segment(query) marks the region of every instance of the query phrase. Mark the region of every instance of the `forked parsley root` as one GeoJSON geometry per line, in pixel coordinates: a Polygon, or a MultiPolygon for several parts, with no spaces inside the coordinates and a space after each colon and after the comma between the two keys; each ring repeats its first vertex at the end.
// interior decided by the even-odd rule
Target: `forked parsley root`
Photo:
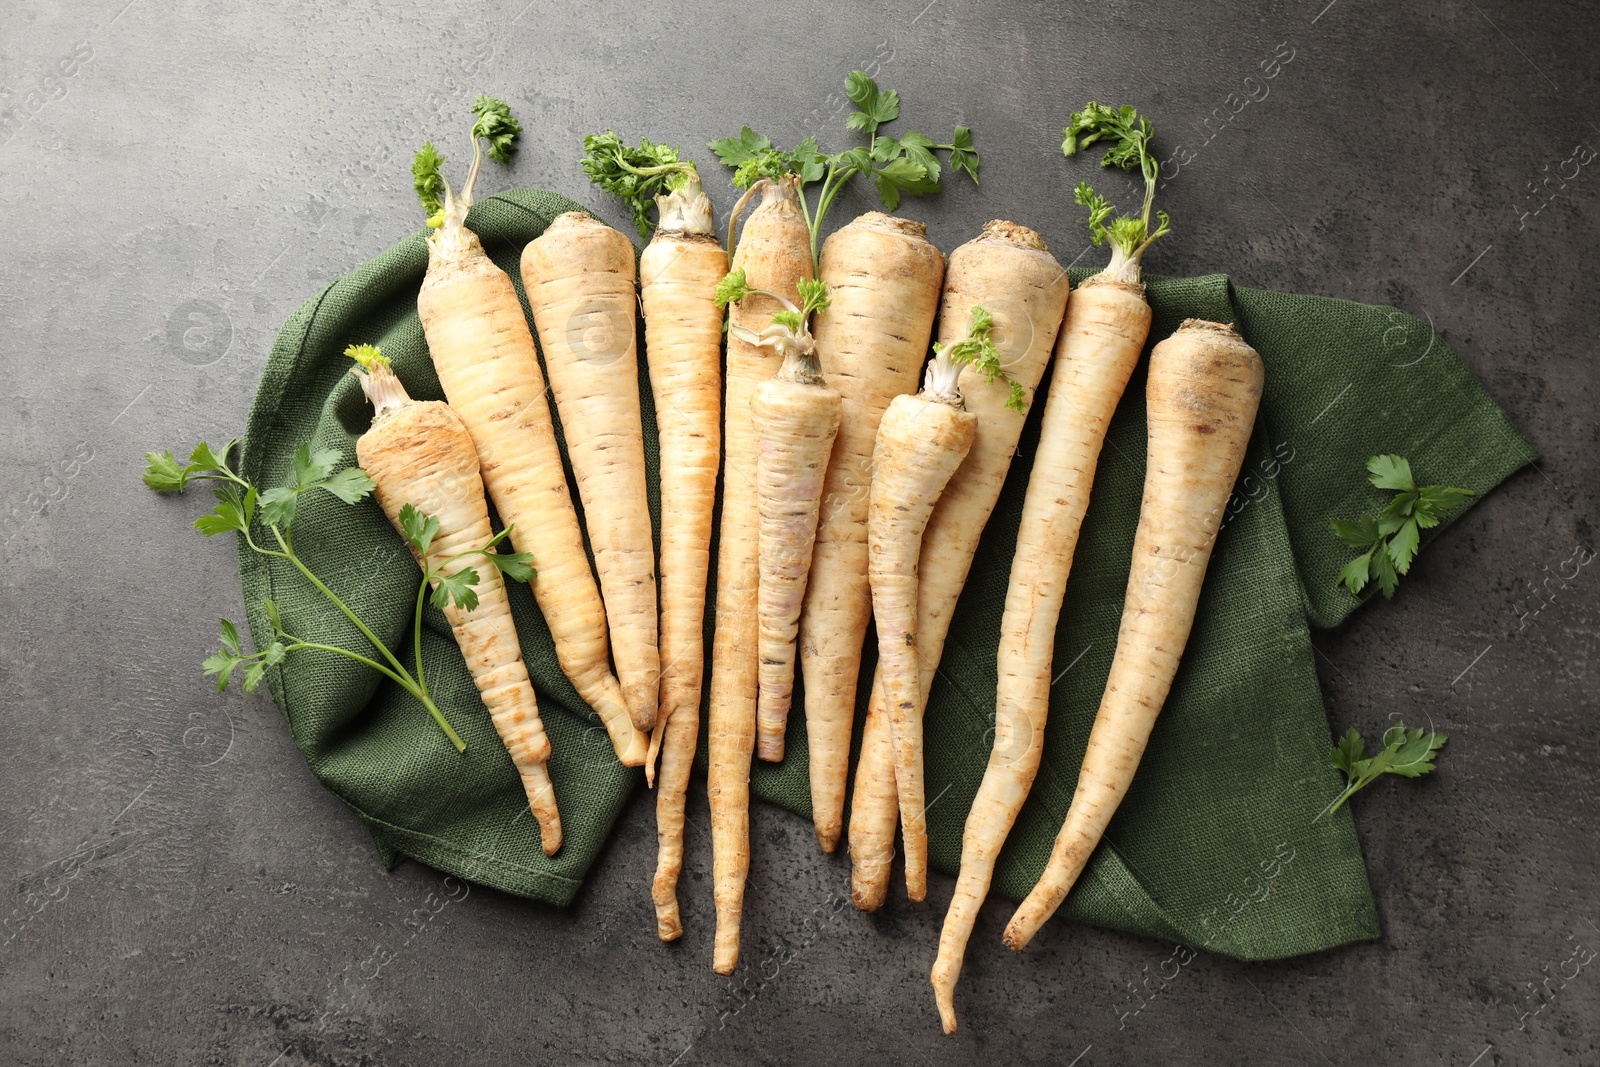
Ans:
{"type": "Polygon", "coordinates": [[[1008,379],[992,339],[993,317],[984,307],[973,306],[967,336],[950,345],[934,344],[935,358],[928,363],[921,392],[895,397],[881,419],[875,441],[868,516],[869,582],[880,656],[879,667],[894,753],[895,782],[903,828],[907,892],[913,902],[926,898],[927,847],[920,664],[917,645],[919,562],[927,524],[950,479],[972,449],[979,417],[968,410],[958,381],[963,368],[969,364],[990,382],[1004,378],[1012,387],[1007,407],[1022,411],[1026,395],[1020,384],[1008,379]]]}
{"type": "MultiPolygon", "coordinates": [[[[394,681],[422,703],[459,753],[467,747],[429,695],[418,654],[418,671],[414,676],[342,599],[314,574],[294,551],[291,528],[300,495],[323,489],[347,504],[356,504],[374,490],[374,484],[358,466],[335,470],[339,458],[336,451],[300,445],[293,454],[292,483],[262,492],[231,466],[227,459],[239,442],[235,439],[219,453],[202,441],[184,464],[169,451],[148,454],[143,482],[157,492],[182,492],[194,481],[216,481],[224,484],[214,491],[218,503],[193,525],[207,537],[230,532],[241,535],[252,552],[288,562],[358,628],[383,662],[352,650],[305,639],[287,631],[278,605],[268,597],[260,601],[273,631],[273,641],[264,649],[245,654],[235,624],[221,619],[221,649],[203,662],[205,675],[217,677],[217,692],[225,691],[234,673],[242,669],[245,690],[255,692],[269,667],[282,663],[291,652],[311,650],[341,655],[372,668],[394,681]],[[257,543],[256,532],[269,532],[276,549],[257,543]]],[[[449,603],[468,610],[476,604],[477,573],[468,567],[444,579],[431,565],[424,569],[417,597],[417,614],[430,583],[439,581],[430,602],[442,609],[449,603]]],[[[523,556],[497,555],[494,547],[505,535],[504,531],[482,547],[457,554],[452,560],[481,555],[517,580],[525,580],[529,562],[523,556]]],[[[425,560],[429,525],[437,531],[437,523],[414,511],[405,534],[425,560]]]]}

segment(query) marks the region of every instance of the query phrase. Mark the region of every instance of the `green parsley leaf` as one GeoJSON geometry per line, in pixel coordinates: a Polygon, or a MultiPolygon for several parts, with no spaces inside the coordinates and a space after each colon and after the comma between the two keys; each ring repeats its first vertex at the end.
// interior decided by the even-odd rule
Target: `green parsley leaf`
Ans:
{"type": "Polygon", "coordinates": [[[753,131],[749,126],[743,126],[739,135],[709,142],[708,146],[725,165],[736,167],[754,158],[761,153],[772,149],[772,145],[770,139],[753,131]]]}
{"type": "Polygon", "coordinates": [[[1354,521],[1330,519],[1331,531],[1351,549],[1365,550],[1362,555],[1348,562],[1339,572],[1336,583],[1357,595],[1374,579],[1385,597],[1393,597],[1400,575],[1407,575],[1420,547],[1420,530],[1436,527],[1447,512],[1474,495],[1470,490],[1438,486],[1416,487],[1408,459],[1388,454],[1371,457],[1367,463],[1368,479],[1377,488],[1393,490],[1396,494],[1377,516],[1354,521]]]}
{"type": "Polygon", "coordinates": [[[506,578],[518,582],[527,582],[533,579],[537,572],[533,564],[533,555],[528,552],[503,553],[489,552],[486,557],[506,578]]]}
{"type": "Polygon", "coordinates": [[[828,286],[825,281],[801,278],[796,283],[802,306],[802,314],[806,315],[827,310],[831,303],[828,286]]]}
{"type": "Polygon", "coordinates": [[[252,693],[256,691],[269,665],[259,660],[251,664],[244,675],[243,682],[246,691],[252,693]]]}
{"type": "Polygon", "coordinates": [[[184,466],[178,462],[171,451],[165,451],[160,453],[152,452],[146,454],[147,464],[143,479],[144,484],[153,490],[160,492],[181,492],[187,485],[187,472],[184,466]]]}
{"type": "Polygon", "coordinates": [[[283,629],[279,607],[272,598],[263,598],[261,602],[269,622],[275,633],[281,633],[283,629]]]}
{"type": "Polygon", "coordinates": [[[275,526],[286,529],[291,525],[296,511],[299,493],[294,487],[279,487],[267,491],[261,498],[261,511],[263,523],[269,526],[275,526]]]}
{"type": "Polygon", "coordinates": [[[931,178],[923,165],[904,157],[899,157],[891,160],[873,174],[874,183],[887,210],[893,211],[897,208],[902,191],[919,196],[938,191],[940,187],[937,181],[931,178]]]}
{"type": "Polygon", "coordinates": [[[1420,536],[1418,521],[1414,518],[1409,518],[1390,538],[1387,545],[1387,551],[1390,558],[1399,574],[1407,574],[1418,549],[1420,536]]]}
{"type": "Polygon", "coordinates": [[[1330,525],[1336,535],[1350,548],[1359,549],[1370,547],[1380,536],[1376,521],[1369,517],[1354,521],[1335,519],[1330,520],[1330,525]]]}
{"type": "Polygon", "coordinates": [[[490,159],[499,164],[507,165],[516,147],[516,140],[522,131],[522,126],[512,115],[508,104],[502,100],[479,94],[471,111],[479,118],[472,128],[472,137],[485,139],[489,142],[487,153],[490,159]]]}
{"type": "Polygon", "coordinates": [[[1388,454],[1371,457],[1368,462],[1369,480],[1376,488],[1412,492],[1416,489],[1409,463],[1406,459],[1397,455],[1388,454]]]}
{"type": "Polygon", "coordinates": [[[929,179],[937,186],[941,172],[941,165],[933,150],[937,145],[931,139],[915,131],[908,131],[897,140],[898,148],[908,160],[923,167],[929,179]]]}
{"type": "Polygon", "coordinates": [[[1355,766],[1363,759],[1365,752],[1365,743],[1357,729],[1351,728],[1331,751],[1331,758],[1335,768],[1346,773],[1352,773],[1355,766]]]}
{"type": "Polygon", "coordinates": [[[729,273],[719,282],[714,291],[714,301],[717,307],[725,307],[731,303],[737,303],[749,295],[750,290],[744,269],[740,268],[729,273]]]}
{"type": "Polygon", "coordinates": [[[216,676],[216,691],[220,693],[226,690],[233,671],[243,662],[240,658],[224,652],[219,652],[207,657],[202,663],[203,672],[207,676],[216,676]]]}
{"type": "Polygon", "coordinates": [[[1393,561],[1387,551],[1374,551],[1370,560],[1369,570],[1371,578],[1377,582],[1381,591],[1386,599],[1391,599],[1398,586],[1398,578],[1393,561]]]}
{"type": "Polygon", "coordinates": [[[799,311],[793,311],[786,309],[781,309],[773,314],[771,321],[775,324],[782,326],[795,333],[800,331],[803,321],[803,314],[799,311]]]}
{"type": "Polygon", "coordinates": [[[302,443],[295,450],[292,459],[294,486],[297,490],[303,490],[329,477],[340,458],[339,453],[332,449],[320,448],[313,452],[309,443],[302,443]]]}
{"type": "Polygon", "coordinates": [[[470,611],[476,608],[479,601],[474,587],[480,578],[475,568],[466,567],[450,575],[438,576],[430,600],[434,607],[442,609],[452,602],[461,610],[470,611]]]}
{"type": "Polygon", "coordinates": [[[403,534],[419,558],[426,559],[431,543],[438,533],[440,526],[438,519],[424,514],[410,503],[402,505],[399,517],[403,534]]]}
{"type": "Polygon", "coordinates": [[[253,487],[242,496],[233,485],[213,491],[218,502],[210,512],[199,517],[194,524],[195,529],[208,536],[229,532],[244,532],[249,529],[256,502],[256,493],[253,487]]]}
{"type": "Polygon", "coordinates": [[[957,125],[954,130],[950,151],[949,163],[952,168],[963,171],[968,174],[974,184],[978,184],[978,171],[980,164],[980,157],[974,146],[969,127],[957,125]]]}
{"type": "Polygon", "coordinates": [[[1099,246],[1103,244],[1107,235],[1105,221],[1115,213],[1114,205],[1085,182],[1078,182],[1074,190],[1074,199],[1076,203],[1090,210],[1089,227],[1093,244],[1099,246]]]}
{"type": "Polygon", "coordinates": [[[1371,571],[1371,560],[1374,550],[1370,549],[1368,551],[1345,564],[1339,572],[1337,584],[1344,586],[1354,595],[1359,594],[1368,584],[1371,571]]]}
{"type": "Polygon", "coordinates": [[[1385,733],[1385,744],[1397,746],[1396,754],[1387,768],[1387,772],[1414,779],[1435,769],[1435,756],[1448,740],[1447,734],[1416,728],[1408,731],[1402,724],[1385,733]]]}
{"type": "Polygon", "coordinates": [[[1076,202],[1091,209],[1090,232],[1097,245],[1109,237],[1122,259],[1137,262],[1151,243],[1170,230],[1170,220],[1165,213],[1156,213],[1160,224],[1153,231],[1151,215],[1153,197],[1159,174],[1159,162],[1150,149],[1154,129],[1148,119],[1140,117],[1132,106],[1114,108],[1090,101],[1082,110],[1070,114],[1068,126],[1063,129],[1062,151],[1068,158],[1102,141],[1110,142],[1101,166],[1140,171],[1146,187],[1140,215],[1120,217],[1107,224],[1113,209],[1106,199],[1081,185],[1075,195],[1076,202]]]}
{"type": "Polygon", "coordinates": [[[1350,796],[1387,772],[1412,779],[1430,772],[1435,768],[1435,756],[1448,739],[1446,734],[1419,728],[1408,730],[1402,723],[1388,729],[1382,737],[1384,748],[1371,758],[1364,758],[1365,744],[1358,731],[1353,728],[1330,751],[1331,764],[1346,777],[1347,787],[1328,809],[1329,814],[1338,810],[1350,796]]]}
{"type": "Polygon", "coordinates": [[[323,489],[347,504],[355,504],[364,498],[376,488],[375,484],[367,474],[359,467],[347,467],[310,487],[323,489]]]}
{"type": "Polygon", "coordinates": [[[848,128],[867,132],[869,136],[875,134],[878,126],[896,119],[899,114],[899,94],[893,90],[880,90],[876,82],[863,71],[856,70],[849,73],[846,80],[846,94],[860,109],[847,117],[846,123],[848,128]]]}
{"type": "Polygon", "coordinates": [[[446,186],[442,173],[445,157],[428,141],[415,152],[412,167],[414,189],[427,216],[431,219],[443,211],[446,186]]]}
{"type": "Polygon", "coordinates": [[[637,149],[629,146],[609,129],[605,134],[588,135],[584,140],[585,155],[579,165],[601,189],[623,200],[630,209],[639,237],[647,238],[654,226],[649,213],[656,197],[680,188],[695,171],[694,164],[680,161],[677,148],[641,138],[637,149]]]}
{"type": "Polygon", "coordinates": [[[202,441],[193,450],[188,461],[190,474],[205,472],[228,471],[226,456],[238,442],[231,440],[220,455],[207,443],[202,441]]]}
{"type": "Polygon", "coordinates": [[[220,626],[223,649],[236,657],[242,655],[240,640],[236,626],[231,621],[224,618],[220,620],[220,626]]]}

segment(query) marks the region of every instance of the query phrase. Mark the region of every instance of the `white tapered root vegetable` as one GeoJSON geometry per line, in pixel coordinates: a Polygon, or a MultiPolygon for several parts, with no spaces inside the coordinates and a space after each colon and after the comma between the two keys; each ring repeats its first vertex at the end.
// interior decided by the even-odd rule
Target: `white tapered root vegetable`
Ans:
{"type": "Polygon", "coordinates": [[[863,643],[871,617],[871,592],[867,576],[867,516],[877,429],[892,399],[915,390],[931,338],[945,266],[943,257],[927,238],[923,224],[870,211],[829,236],[821,248],[820,275],[829,284],[830,309],[817,317],[813,331],[824,378],[841,396],[841,421],[827,469],[812,562],[797,637],[803,682],[812,814],[816,836],[822,851],[833,852],[841,836],[863,643]]]}
{"type": "MultiPolygon", "coordinates": [[[[1027,414],[1009,407],[1012,391],[1005,381],[988,382],[978,369],[964,367],[958,383],[969,411],[976,416],[974,442],[934,508],[923,535],[918,571],[916,646],[920,670],[919,717],[924,709],[953,615],[984,529],[1003,487],[1027,414]]],[[[1052,351],[1068,297],[1068,278],[1036,231],[998,219],[987,224],[980,235],[950,253],[941,305],[941,343],[953,344],[967,331],[967,308],[981,305],[995,313],[996,325],[991,338],[1011,379],[1025,388],[1025,403],[1030,404],[1052,351]]],[[[880,671],[875,674],[855,779],[849,827],[852,902],[859,910],[872,911],[884,903],[889,883],[898,817],[898,797],[889,722],[880,671]]]]}
{"type": "Polygon", "coordinates": [[[620,196],[632,209],[642,237],[653,229],[648,210],[653,199],[660,219],[639,261],[640,296],[660,453],[660,700],[645,770],[656,790],[658,858],[651,889],[660,940],[680,938],[683,924],[676,891],[683,864],[686,795],[697,742],[704,668],[703,631],[717,474],[720,461],[721,356],[723,311],[715,302],[715,288],[728,271],[728,258],[714,233],[712,211],[693,162],[679,160],[675,148],[643,140],[633,149],[610,133],[586,137],[584,167],[596,184],[620,196]]]}
{"type": "Polygon", "coordinates": [[[475,684],[518,773],[532,814],[540,829],[543,852],[550,856],[560,848],[563,830],[547,765],[551,747],[539,715],[536,697],[523,658],[500,567],[494,541],[475,448],[465,426],[445,402],[412,400],[380,351],[370,346],[353,346],[347,351],[361,366],[356,376],[375,410],[372,425],[357,441],[358,462],[375,484],[374,495],[394,527],[407,537],[405,514],[408,507],[434,522],[422,564],[443,579],[473,570],[473,607],[450,601],[442,607],[475,684]]]}
{"type": "Polygon", "coordinates": [[[507,131],[486,124],[499,113],[486,107],[473,133],[474,162],[458,197],[437,170],[443,159],[427,144],[414,165],[417,187],[439,228],[428,240],[429,264],[418,298],[418,309],[432,361],[450,405],[473,437],[485,486],[502,520],[513,529],[512,544],[539,561],[532,589],[552,636],[559,663],[579,694],[599,716],[623,765],[642,765],[649,739],[635,727],[618,681],[611,673],[606,613],[589,562],[564,471],[532,335],[511,278],[487,256],[477,235],[465,225],[482,156],[481,138],[490,138],[492,155],[507,131]]]}
{"type": "Polygon", "coordinates": [[[1146,392],[1148,444],[1146,477],[1115,656],[1087,746],[1074,796],[1044,872],[1007,925],[1003,939],[1009,948],[1020,951],[1059,907],[1079,877],[1129,787],[1174,678],[1194,620],[1203,583],[1225,507],[1243,463],[1263,389],[1263,366],[1259,356],[1229,325],[1189,319],[1152,351],[1146,392]]]}
{"type": "Polygon", "coordinates": [[[973,366],[991,383],[1000,378],[1008,382],[1008,407],[1025,411],[1025,389],[1000,369],[1000,354],[990,339],[994,319],[985,308],[973,306],[968,336],[951,345],[937,345],[920,393],[895,398],[880,424],[875,450],[868,525],[869,571],[879,650],[879,666],[894,752],[894,770],[903,834],[908,897],[917,902],[926,896],[927,840],[921,710],[924,706],[917,643],[919,564],[925,527],[945,487],[970,450],[976,431],[976,416],[967,410],[957,382],[964,366],[973,366]]]}
{"type": "Polygon", "coordinates": [[[635,728],[649,731],[657,714],[660,665],[654,541],[647,494],[637,362],[635,250],[627,237],[583,211],[561,214],[523,250],[521,271],[578,489],[605,605],[615,667],[635,728]]]}
{"type": "Polygon", "coordinates": [[[1028,795],[1039,766],[1048,711],[1055,635],[1065,590],[1101,450],[1110,421],[1147,339],[1152,316],[1139,279],[1143,253],[1169,228],[1164,212],[1158,229],[1150,231],[1150,211],[1159,166],[1148,150],[1152,130],[1131,108],[1111,109],[1093,103],[1073,115],[1062,150],[1068,155],[1101,139],[1115,140],[1106,162],[1140,169],[1147,183],[1142,215],[1118,218],[1105,225],[1115,209],[1081,182],[1074,191],[1077,201],[1090,209],[1091,235],[1097,244],[1109,237],[1113,246],[1112,264],[1072,292],[1057,344],[1053,374],[1019,528],[1002,621],[997,666],[995,741],[966,823],[957,886],[948,909],[931,980],[945,1033],[955,1033],[954,992],[967,942],[992,879],[998,855],[1028,795]]]}
{"type": "MultiPolygon", "coordinates": [[[[756,435],[750,412],[754,390],[775,371],[775,362],[767,349],[731,333],[727,345],[724,414],[723,498],[719,536],[716,605],[708,718],[708,793],[711,810],[714,896],[717,915],[713,967],[718,974],[731,975],[738,961],[744,888],[749,869],[749,782],[755,737],[758,677],[758,514],[756,490],[756,435]]],[[[750,287],[778,293],[792,303],[799,301],[798,281],[813,277],[808,227],[796,201],[792,182],[760,181],[750,187],[762,200],[745,222],[732,266],[743,273],[750,287]]],[[[729,325],[761,331],[784,305],[757,293],[729,308],[729,325]]]]}
{"type": "Polygon", "coordinates": [[[822,379],[809,323],[810,316],[828,306],[826,285],[806,278],[796,284],[802,302],[798,306],[779,293],[749,287],[743,271],[735,271],[718,289],[718,299],[736,303],[755,297],[777,301],[783,307],[760,332],[742,325],[730,325],[730,335],[747,344],[768,348],[782,359],[776,374],[756,386],[749,411],[756,431],[756,487],[758,527],[758,690],[756,753],[761,759],[775,762],[783,759],[784,731],[793,691],[796,635],[812,556],[824,477],[840,418],[840,395],[822,379]]]}

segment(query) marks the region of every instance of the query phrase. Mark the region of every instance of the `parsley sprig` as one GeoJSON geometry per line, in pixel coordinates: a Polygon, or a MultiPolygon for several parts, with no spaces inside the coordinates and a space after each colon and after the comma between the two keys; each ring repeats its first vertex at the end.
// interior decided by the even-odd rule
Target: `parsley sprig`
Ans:
{"type": "Polygon", "coordinates": [[[1159,225],[1151,229],[1153,199],[1159,175],[1159,162],[1149,148],[1154,132],[1149,119],[1141,117],[1133,106],[1114,108],[1091,101],[1080,111],[1072,113],[1063,134],[1062,151],[1068,158],[1102,141],[1110,142],[1101,166],[1140,171],[1146,185],[1141,212],[1138,216],[1118,216],[1116,207],[1084,181],[1075,186],[1074,201],[1090,211],[1089,227],[1092,241],[1097,247],[1110,239],[1114,257],[1103,273],[1122,280],[1139,281],[1141,257],[1154,241],[1170,231],[1170,219],[1165,211],[1155,212],[1159,225]]]}
{"type": "Polygon", "coordinates": [[[421,616],[425,592],[435,583],[430,603],[441,609],[451,604],[467,612],[477,606],[477,571],[470,566],[444,573],[453,563],[477,555],[515,581],[528,581],[534,575],[528,553],[497,553],[497,546],[510,532],[508,527],[481,547],[451,556],[437,567],[428,562],[427,549],[438,532],[439,523],[408,504],[401,509],[401,527],[424,571],[417,595],[414,622],[416,673],[412,674],[353,610],[310,570],[294,549],[292,525],[301,496],[321,490],[350,505],[361,501],[376,487],[359,467],[337,469],[339,453],[301,443],[292,456],[290,483],[262,492],[229,462],[238,443],[236,439],[219,451],[202,441],[182,463],[169,451],[148,454],[144,483],[154,491],[183,493],[192,482],[215,481],[216,506],[196,520],[193,526],[208,537],[231,532],[239,535],[254,553],[288,562],[357,627],[383,661],[350,649],[309,640],[288,630],[278,604],[269,597],[260,602],[274,636],[267,647],[246,654],[235,623],[222,618],[220,648],[201,664],[206,675],[215,677],[218,692],[225,691],[236,672],[241,672],[245,691],[255,692],[268,670],[296,651],[313,650],[340,655],[368,666],[393,680],[419,700],[459,752],[467,747],[434,702],[427,687],[421,651],[421,616]],[[255,537],[260,530],[270,533],[273,540],[264,546],[255,537]]]}
{"type": "Polygon", "coordinates": [[[749,344],[770,347],[784,359],[784,367],[779,371],[808,380],[820,376],[814,341],[808,327],[811,316],[828,308],[832,302],[826,284],[819,280],[801,278],[796,283],[801,302],[799,307],[779,293],[749,286],[744,268],[740,268],[725,275],[714,290],[714,301],[719,308],[754,295],[766,296],[781,304],[782,308],[773,314],[771,325],[759,333],[744,327],[729,325],[729,331],[749,344]]]}
{"type": "Polygon", "coordinates": [[[959,377],[962,367],[970,365],[990,383],[999,380],[1009,383],[1010,391],[1005,407],[1018,412],[1025,411],[1027,393],[1022,384],[1011,379],[1002,367],[1000,354],[991,337],[994,324],[993,315],[983,307],[975,305],[970,310],[970,323],[967,336],[947,346],[935,342],[933,346],[934,356],[925,370],[924,391],[940,397],[959,396],[959,377]]]}
{"type": "Polygon", "coordinates": [[[471,129],[473,159],[458,198],[441,172],[446,159],[429,140],[414,155],[412,170],[414,188],[428,217],[427,225],[435,230],[444,226],[447,206],[456,205],[462,218],[473,202],[472,196],[484,155],[501,166],[510,164],[522,127],[505,101],[479,93],[472,109],[475,121],[471,129]]]}
{"type": "Polygon", "coordinates": [[[1383,749],[1371,757],[1365,757],[1366,744],[1358,730],[1352,727],[1330,751],[1332,765],[1346,776],[1347,787],[1329,808],[1326,814],[1332,814],[1354,794],[1385,773],[1415,778],[1435,770],[1435,755],[1447,742],[1448,736],[1440,732],[1418,728],[1408,730],[1401,722],[1382,735],[1383,749]]]}
{"type": "Polygon", "coordinates": [[[1400,456],[1388,454],[1370,457],[1367,466],[1369,481],[1378,488],[1396,491],[1394,497],[1379,515],[1355,520],[1331,519],[1331,530],[1350,548],[1364,551],[1340,570],[1337,582],[1356,596],[1374,579],[1386,598],[1393,598],[1400,575],[1407,574],[1420,546],[1420,530],[1435,527],[1448,512],[1474,495],[1470,490],[1438,486],[1417,487],[1408,460],[1400,456]]]}
{"type": "Polygon", "coordinates": [[[648,213],[657,196],[681,190],[692,181],[698,181],[697,168],[692,161],[681,160],[675,147],[641,138],[637,148],[630,147],[609,129],[605,134],[588,135],[584,140],[585,156],[579,165],[602,190],[622,199],[630,208],[639,236],[646,239],[654,227],[648,213]]]}
{"type": "Polygon", "coordinates": [[[879,132],[881,127],[899,118],[900,102],[897,91],[882,89],[862,70],[849,73],[844,89],[856,108],[846,119],[847,127],[865,134],[868,144],[830,155],[822,153],[815,137],[808,137],[789,152],[776,148],[769,138],[745,126],[738,134],[708,144],[724,164],[735,168],[734,185],[747,189],[762,177],[774,181],[793,174],[799,202],[810,231],[814,272],[820,273],[820,235],[824,216],[841,190],[857,175],[870,176],[886,211],[896,210],[902,195],[924,196],[939,191],[943,165],[965,173],[977,184],[980,159],[968,127],[956,124],[950,143],[940,143],[913,129],[896,138],[879,132]],[[820,182],[814,212],[804,188],[820,182]],[[948,153],[942,164],[938,152],[948,153]]]}

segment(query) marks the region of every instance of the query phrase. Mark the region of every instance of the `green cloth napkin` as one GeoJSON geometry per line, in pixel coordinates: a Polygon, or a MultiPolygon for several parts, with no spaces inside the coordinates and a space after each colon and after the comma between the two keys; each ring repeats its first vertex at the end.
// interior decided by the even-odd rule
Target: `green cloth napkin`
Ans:
{"type": "MultiPolygon", "coordinates": [[[[1190,316],[1235,323],[1266,361],[1266,393],[1244,473],[1216,550],[1183,664],[1131,790],[1064,911],[1076,921],[1193,944],[1243,959],[1281,958],[1380,935],[1350,811],[1322,814],[1342,785],[1328,758],[1330,739],[1308,628],[1337,625],[1358,603],[1334,583],[1350,553],[1328,531],[1328,519],[1375,512],[1387,496],[1366,483],[1364,461],[1377,452],[1408,455],[1419,479],[1486,492],[1536,456],[1449,348],[1417,320],[1387,308],[1239,288],[1216,275],[1193,279],[1148,278],[1154,342],[1190,316]]],[[[363,666],[333,655],[301,652],[267,675],[272,692],[313,772],[365,821],[387,866],[407,856],[484,885],[557,904],[570,903],[642,773],[619,767],[601,724],[559,671],[549,633],[526,586],[511,587],[511,602],[553,750],[550,766],[566,835],[561,851],[545,858],[516,775],[440,614],[428,609],[422,654],[430,686],[469,748],[460,756],[410,695],[363,666]]],[[[380,343],[415,398],[442,398],[414,305],[428,256],[419,233],[331,284],[293,315],[276,339],[249,418],[242,468],[260,486],[280,484],[301,441],[339,450],[350,464],[371,416],[341,352],[350,342],[380,343]]],[[[1114,648],[1144,472],[1143,366],[1112,421],[1061,616],[1043,767],[996,870],[995,891],[1018,900],[1035,882],[1066,811],[1114,648]]],[[[992,738],[995,652],[1014,540],[1043,404],[1037,405],[975,562],[928,706],[926,739],[931,861],[941,871],[958,869],[963,821],[984,769],[992,738]]],[[[293,529],[297,552],[411,667],[410,614],[419,571],[373,501],[352,507],[319,493],[303,500],[293,529]]],[[[286,564],[241,550],[242,581],[255,641],[271,640],[260,598],[273,596],[293,633],[358,649],[361,635],[286,564]]],[[[519,189],[483,200],[469,216],[487,251],[518,283],[519,251],[559,213],[579,206],[552,193],[519,189]]],[[[804,715],[791,715],[786,762],[753,770],[754,795],[809,818],[804,715]]],[[[641,376],[650,482],[655,485],[656,444],[650,390],[641,376]]],[[[622,872],[647,893],[650,871],[622,872]]]]}

